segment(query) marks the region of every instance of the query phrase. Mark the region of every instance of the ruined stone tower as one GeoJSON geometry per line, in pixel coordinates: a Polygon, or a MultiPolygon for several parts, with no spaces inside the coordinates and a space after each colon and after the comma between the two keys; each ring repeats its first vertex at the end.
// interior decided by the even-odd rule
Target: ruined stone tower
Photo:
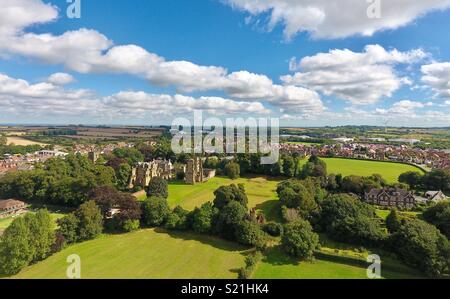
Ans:
{"type": "Polygon", "coordinates": [[[193,184],[200,183],[204,181],[203,176],[204,171],[203,170],[203,164],[201,158],[197,157],[194,157],[194,158],[187,161],[185,180],[187,184],[193,184]]]}

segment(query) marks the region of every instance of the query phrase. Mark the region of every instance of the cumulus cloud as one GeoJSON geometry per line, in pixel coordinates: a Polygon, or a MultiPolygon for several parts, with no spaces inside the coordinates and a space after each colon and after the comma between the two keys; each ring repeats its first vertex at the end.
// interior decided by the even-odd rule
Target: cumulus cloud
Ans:
{"type": "Polygon", "coordinates": [[[233,113],[241,113],[266,114],[270,112],[260,102],[246,102],[236,101],[219,97],[203,97],[195,98],[182,95],[150,94],[143,92],[121,92],[105,97],[99,97],[91,91],[83,89],[70,90],[49,82],[31,84],[25,80],[13,78],[0,73],[0,110],[19,115],[38,115],[42,116],[55,115],[86,116],[105,117],[132,118],[149,114],[173,115],[178,114],[185,114],[196,109],[203,110],[216,115],[221,115],[233,113]]]}
{"type": "Polygon", "coordinates": [[[259,21],[260,17],[265,18],[268,14],[267,30],[271,31],[280,23],[284,28],[284,35],[287,40],[291,39],[300,32],[308,32],[315,38],[343,38],[355,35],[370,36],[379,31],[399,28],[408,24],[420,17],[432,11],[445,9],[450,7],[450,0],[407,0],[381,1],[380,18],[368,18],[368,10],[371,4],[364,0],[340,0],[336,1],[324,0],[224,0],[222,1],[234,8],[248,13],[259,21]]]}
{"type": "Polygon", "coordinates": [[[248,102],[266,100],[279,109],[292,109],[299,113],[308,113],[320,111],[324,108],[320,98],[316,92],[300,87],[287,87],[275,84],[267,76],[244,71],[230,73],[223,67],[198,65],[188,61],[167,61],[162,57],[148,51],[137,45],[116,45],[104,35],[96,31],[83,28],[78,30],[66,32],[60,35],[47,34],[37,34],[24,31],[31,25],[52,21],[58,16],[56,8],[39,0],[22,0],[18,2],[9,0],[3,6],[0,18],[7,12],[19,11],[22,15],[22,20],[2,27],[7,29],[0,31],[0,54],[20,55],[33,58],[51,64],[61,64],[70,70],[82,73],[121,73],[134,75],[146,79],[151,83],[161,86],[174,86],[180,92],[187,92],[217,90],[225,92],[229,96],[248,102]],[[28,13],[31,8],[35,9],[37,13],[28,13]]]}
{"type": "Polygon", "coordinates": [[[351,51],[347,49],[341,50],[337,49],[329,51],[328,53],[319,53],[313,56],[303,58],[298,62],[291,60],[290,65],[290,69],[300,71],[292,75],[283,76],[282,80],[285,84],[303,86],[323,93],[326,95],[332,95],[355,104],[372,104],[377,102],[383,97],[391,97],[395,91],[399,89],[402,84],[411,84],[411,81],[405,77],[399,77],[395,71],[395,65],[400,64],[411,64],[422,60],[428,55],[424,51],[419,49],[406,52],[401,52],[395,49],[388,51],[381,46],[377,45],[367,45],[362,53],[351,51]]]}
{"type": "Polygon", "coordinates": [[[445,62],[443,63],[434,63],[422,66],[421,70],[423,74],[422,79],[423,82],[432,88],[438,98],[439,97],[446,99],[450,99],[450,62],[445,62]]]}
{"type": "Polygon", "coordinates": [[[55,85],[64,85],[69,84],[75,81],[75,79],[72,75],[65,73],[54,73],[47,78],[47,82],[51,83],[55,85]]]}

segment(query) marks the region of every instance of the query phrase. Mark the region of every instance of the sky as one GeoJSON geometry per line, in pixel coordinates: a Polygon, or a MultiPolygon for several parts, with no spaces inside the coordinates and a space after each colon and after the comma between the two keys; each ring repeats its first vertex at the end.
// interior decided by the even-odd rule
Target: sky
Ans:
{"type": "Polygon", "coordinates": [[[230,118],[279,118],[282,126],[300,126],[378,125],[432,127],[450,125],[450,0],[197,0],[193,1],[163,0],[88,0],[34,0],[0,0],[0,124],[63,124],[170,125],[176,117],[192,118],[194,110],[203,110],[205,117],[230,118]]]}

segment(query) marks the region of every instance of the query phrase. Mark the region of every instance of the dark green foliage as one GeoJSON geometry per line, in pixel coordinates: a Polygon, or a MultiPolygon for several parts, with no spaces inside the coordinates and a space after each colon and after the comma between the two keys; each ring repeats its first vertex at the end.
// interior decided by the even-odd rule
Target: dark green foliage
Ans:
{"type": "Polygon", "coordinates": [[[128,189],[128,186],[130,179],[132,169],[130,165],[128,164],[120,164],[119,168],[116,171],[116,184],[117,188],[124,191],[128,189]]]}
{"type": "Polygon", "coordinates": [[[319,223],[320,227],[332,238],[338,241],[347,242],[363,245],[378,245],[385,239],[386,235],[381,225],[380,219],[376,217],[375,211],[373,207],[360,201],[352,196],[341,194],[339,195],[333,195],[324,200],[321,204],[321,211],[319,223]]]}
{"type": "Polygon", "coordinates": [[[445,192],[450,190],[450,170],[438,169],[436,169],[424,175],[423,180],[423,185],[425,189],[430,190],[441,190],[445,192]]]}
{"type": "Polygon", "coordinates": [[[450,240],[450,201],[445,201],[439,203],[432,207],[426,210],[422,215],[424,220],[434,225],[450,240]]]}
{"type": "Polygon", "coordinates": [[[293,180],[289,180],[283,182],[278,185],[277,190],[278,196],[282,205],[283,205],[290,209],[297,209],[302,216],[306,218],[310,216],[312,212],[317,211],[318,209],[318,205],[315,200],[313,193],[311,190],[313,185],[309,185],[308,181],[293,180]]]}
{"type": "Polygon", "coordinates": [[[267,236],[258,224],[254,222],[250,221],[242,221],[236,225],[235,234],[236,239],[238,243],[245,245],[253,246],[264,247],[265,243],[267,240],[267,236]]]}
{"type": "Polygon", "coordinates": [[[230,178],[231,179],[236,179],[240,177],[240,166],[239,164],[234,162],[229,162],[231,163],[226,164],[224,168],[224,174],[230,178]]]}
{"type": "Polygon", "coordinates": [[[263,231],[270,235],[270,236],[277,237],[282,235],[283,233],[283,225],[279,223],[267,223],[262,227],[263,231]]]}
{"type": "Polygon", "coordinates": [[[236,233],[236,228],[238,224],[246,218],[247,214],[247,209],[241,204],[237,201],[231,201],[216,214],[215,214],[213,218],[212,227],[213,233],[217,234],[226,238],[230,240],[235,240],[236,233]]]}
{"type": "Polygon", "coordinates": [[[284,251],[288,254],[297,258],[304,259],[313,259],[314,251],[320,247],[319,238],[317,234],[313,232],[312,228],[309,222],[305,220],[300,219],[300,220],[286,224],[284,228],[284,233],[281,240],[281,244],[284,251]]]}
{"type": "Polygon", "coordinates": [[[151,197],[142,203],[142,222],[145,226],[152,227],[156,227],[161,226],[165,222],[167,218],[171,213],[169,206],[165,198],[157,197],[151,197]]]}
{"type": "Polygon", "coordinates": [[[389,232],[392,233],[396,232],[401,226],[402,219],[399,214],[397,210],[398,209],[392,209],[390,213],[386,219],[386,226],[389,232]]]}
{"type": "Polygon", "coordinates": [[[140,227],[140,221],[138,220],[125,220],[122,226],[122,230],[126,232],[130,232],[138,230],[140,227]]]}
{"type": "Polygon", "coordinates": [[[79,220],[77,218],[74,213],[71,213],[66,216],[62,218],[57,220],[58,225],[59,227],[58,231],[64,238],[66,243],[74,243],[78,241],[78,237],[77,233],[79,224],[79,220]]]}
{"type": "Polygon", "coordinates": [[[312,155],[309,159],[307,163],[303,166],[300,176],[301,178],[314,177],[326,177],[327,175],[327,166],[325,162],[321,160],[316,156],[312,155]]]}
{"type": "Polygon", "coordinates": [[[78,227],[77,231],[78,241],[90,240],[95,238],[102,233],[103,229],[103,218],[100,209],[94,201],[88,201],[80,206],[75,212],[75,216],[78,220],[78,227]]]}
{"type": "Polygon", "coordinates": [[[292,156],[288,155],[283,157],[283,170],[284,176],[291,178],[292,178],[295,176],[296,166],[296,161],[292,156]]]}
{"type": "Polygon", "coordinates": [[[423,178],[423,175],[420,173],[416,171],[409,171],[404,173],[399,176],[399,182],[407,184],[411,189],[415,189],[421,186],[423,178]]]}
{"type": "Polygon", "coordinates": [[[287,208],[286,206],[282,206],[281,209],[281,215],[284,222],[293,222],[301,218],[298,210],[293,208],[287,208]]]}
{"type": "Polygon", "coordinates": [[[196,208],[192,213],[192,228],[195,232],[200,233],[207,233],[211,232],[212,222],[214,216],[217,212],[213,206],[212,203],[209,202],[204,204],[199,208],[196,208]]]}
{"type": "Polygon", "coordinates": [[[168,197],[168,185],[167,181],[162,178],[156,177],[150,181],[147,191],[147,196],[150,197],[159,197],[167,199],[168,197]]]}
{"type": "Polygon", "coordinates": [[[44,259],[50,255],[52,251],[52,246],[55,241],[54,226],[49,213],[45,210],[41,210],[34,214],[27,214],[26,216],[15,219],[0,238],[0,273],[8,275],[12,275],[17,273],[23,268],[33,262],[36,262],[44,259]]]}
{"type": "Polygon", "coordinates": [[[374,173],[374,175],[367,177],[355,176],[355,175],[344,177],[342,181],[341,188],[342,191],[359,195],[363,195],[365,192],[375,188],[379,189],[387,185],[384,179],[382,179],[380,175],[374,173]]]}
{"type": "Polygon", "coordinates": [[[241,184],[237,185],[233,184],[228,186],[223,186],[218,189],[214,192],[215,197],[214,202],[214,207],[220,209],[224,207],[229,203],[235,201],[239,203],[246,208],[248,203],[248,199],[245,190],[244,185],[241,184]]]}
{"type": "Polygon", "coordinates": [[[255,251],[255,252],[248,255],[245,259],[245,267],[239,269],[238,276],[239,279],[250,279],[257,265],[261,260],[263,256],[261,252],[259,251],[255,251]]]}
{"type": "Polygon", "coordinates": [[[80,155],[69,155],[65,159],[57,158],[51,159],[45,162],[44,167],[29,171],[25,171],[11,172],[0,179],[0,197],[7,198],[20,198],[29,201],[37,201],[54,204],[76,206],[88,200],[90,191],[95,187],[105,185],[112,186],[115,178],[114,169],[100,165],[93,165],[87,158],[80,155]]]}
{"type": "Polygon", "coordinates": [[[116,157],[126,160],[128,164],[132,166],[138,163],[139,162],[143,162],[144,160],[144,156],[139,150],[135,148],[126,147],[124,148],[118,148],[113,151],[113,155],[116,157]]]}
{"type": "Polygon", "coordinates": [[[399,229],[390,237],[390,244],[392,248],[406,264],[417,268],[432,277],[437,277],[445,273],[449,273],[450,259],[450,244],[446,237],[441,234],[434,226],[418,219],[406,219],[399,229]]]}

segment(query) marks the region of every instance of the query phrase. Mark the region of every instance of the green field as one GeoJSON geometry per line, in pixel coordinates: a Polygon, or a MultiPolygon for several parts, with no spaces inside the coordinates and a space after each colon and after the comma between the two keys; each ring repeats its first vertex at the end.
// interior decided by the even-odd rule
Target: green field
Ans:
{"type": "MultiPolygon", "coordinates": [[[[376,211],[377,216],[385,220],[387,220],[386,219],[390,213],[390,210],[386,210],[378,209],[376,211]]],[[[418,217],[422,214],[420,212],[406,211],[400,211],[399,214],[402,215],[409,216],[418,217]]]]}
{"type": "MultiPolygon", "coordinates": [[[[234,180],[222,177],[215,177],[207,182],[194,185],[188,185],[183,182],[177,181],[169,182],[169,196],[168,201],[171,207],[179,205],[188,210],[192,210],[196,207],[198,207],[207,202],[214,200],[214,191],[220,187],[225,185],[236,184],[244,184],[249,200],[249,208],[255,207],[258,209],[263,210],[269,219],[277,217],[277,206],[278,198],[276,192],[277,185],[280,181],[275,179],[271,179],[262,177],[255,177],[241,178],[234,180]]],[[[144,196],[138,199],[142,200],[146,197],[144,196]]]]}
{"type": "MultiPolygon", "coordinates": [[[[18,218],[16,217],[21,217],[26,214],[22,214],[22,215],[14,217],[9,217],[4,219],[0,219],[0,230],[5,229],[12,223],[14,219],[18,218]]],[[[62,212],[56,212],[50,211],[50,214],[55,223],[57,219],[62,218],[65,214],[62,212]]],[[[33,208],[34,209],[31,209],[30,213],[33,213],[37,210],[33,208]]]]}
{"type": "Polygon", "coordinates": [[[120,235],[113,235],[103,236],[98,239],[74,245],[50,257],[46,260],[35,265],[26,268],[14,278],[29,278],[33,279],[46,278],[65,278],[67,266],[66,259],[70,254],[78,254],[81,259],[81,276],[86,279],[115,278],[178,278],[182,279],[221,278],[226,279],[237,278],[237,270],[244,265],[244,260],[246,252],[246,248],[230,242],[209,236],[202,236],[190,233],[177,233],[154,230],[142,230],[137,232],[120,235]]]}
{"type": "MultiPolygon", "coordinates": [[[[344,176],[354,175],[361,176],[369,176],[373,174],[380,174],[389,183],[394,183],[398,182],[398,177],[403,173],[409,171],[413,171],[424,172],[417,167],[410,165],[398,163],[375,161],[371,161],[351,159],[331,158],[320,158],[327,163],[327,169],[328,173],[341,174],[344,176]]],[[[300,163],[301,166],[308,161],[303,159],[300,163]]]]}

